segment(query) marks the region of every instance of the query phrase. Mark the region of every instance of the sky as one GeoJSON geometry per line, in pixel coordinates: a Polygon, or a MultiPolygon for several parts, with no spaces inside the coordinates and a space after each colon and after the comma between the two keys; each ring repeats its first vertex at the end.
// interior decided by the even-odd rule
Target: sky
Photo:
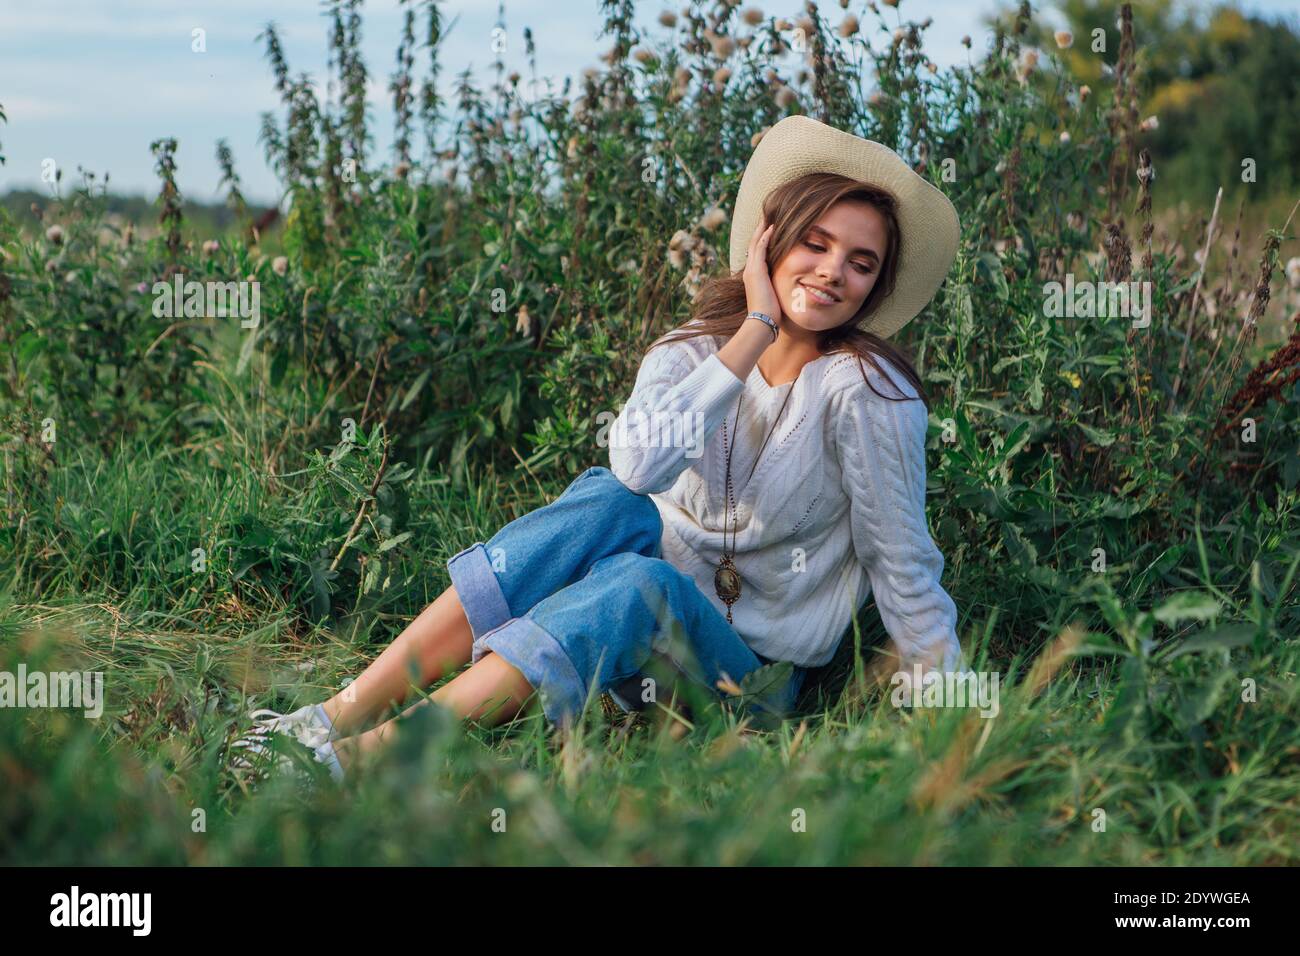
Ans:
{"type": "MultiPolygon", "coordinates": [[[[326,22],[319,2],[299,0],[0,0],[0,105],[9,120],[0,126],[0,195],[12,188],[48,189],[41,181],[41,169],[52,160],[63,172],[65,186],[78,180],[77,166],[111,177],[110,188],[118,193],[156,195],[158,187],[149,146],[155,138],[176,137],[179,186],[187,198],[210,202],[221,199],[214,144],[223,137],[231,146],[247,199],[260,203],[276,202],[280,191],[258,140],[261,113],[279,107],[258,35],[268,20],[276,22],[291,70],[323,80],[326,70],[326,22]],[[203,30],[204,52],[194,51],[194,30],[203,30]]],[[[611,41],[600,37],[600,0],[506,0],[504,16],[505,66],[528,77],[523,28],[533,29],[539,76],[561,80],[597,65],[611,41]]],[[[441,50],[440,94],[452,101],[456,77],[469,67],[480,89],[493,82],[494,31],[499,21],[496,0],[448,0],[442,4],[445,24],[456,21],[441,50]]],[[[926,34],[926,52],[942,66],[966,61],[969,54],[959,41],[968,33],[978,54],[990,36],[983,19],[1004,4],[993,0],[902,0],[902,19],[935,21],[926,34]]],[[[386,88],[401,30],[401,4],[396,0],[370,0],[364,5],[363,50],[370,77],[375,154],[388,158],[392,140],[390,95],[386,88]]],[[[649,36],[665,37],[657,14],[683,4],[646,0],[637,4],[636,26],[649,36]]],[[[1239,0],[1242,9],[1267,15],[1300,16],[1300,0],[1239,0]]],[[[791,0],[778,5],[746,0],[770,15],[797,17],[804,4],[791,0]]],[[[829,23],[838,24],[841,14],[836,0],[823,0],[818,6],[829,23]]],[[[863,0],[851,0],[850,12],[862,12],[863,0]]]]}

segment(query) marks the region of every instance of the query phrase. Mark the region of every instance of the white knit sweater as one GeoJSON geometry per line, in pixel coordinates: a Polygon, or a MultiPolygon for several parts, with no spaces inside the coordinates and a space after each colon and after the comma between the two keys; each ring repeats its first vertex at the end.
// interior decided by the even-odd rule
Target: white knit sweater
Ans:
{"type": "Polygon", "coordinates": [[[726,502],[724,429],[733,445],[732,478],[738,530],[733,561],[742,579],[742,593],[732,612],[736,630],[751,649],[771,659],[816,667],[829,661],[856,612],[873,592],[884,624],[900,655],[899,668],[965,669],[955,631],[956,607],[939,582],[945,561],[929,534],[924,508],[926,409],[902,374],[882,357],[878,359],[902,393],[853,354],[824,355],[806,365],[795,382],[771,387],[756,365],[743,382],[716,357],[720,339],[703,336],[650,349],[641,365],[632,395],[608,433],[610,469],[632,491],[651,496],[663,519],[663,558],[693,578],[702,593],[725,615],[712,580],[722,551],[726,502]],[[791,387],[795,390],[751,478],[746,481],[758,449],[791,387]],[[861,367],[881,394],[912,398],[902,402],[878,396],[863,381],[861,367]],[[742,391],[738,441],[731,433],[742,391]]]}

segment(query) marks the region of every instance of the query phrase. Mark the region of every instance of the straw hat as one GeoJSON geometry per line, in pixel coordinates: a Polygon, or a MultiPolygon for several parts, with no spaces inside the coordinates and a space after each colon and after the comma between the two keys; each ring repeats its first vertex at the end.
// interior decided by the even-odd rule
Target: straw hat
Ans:
{"type": "Polygon", "coordinates": [[[791,115],[779,121],[763,136],[746,166],[738,192],[730,233],[730,266],[733,273],[744,269],[750,239],[757,226],[765,198],[775,187],[812,172],[834,172],[881,187],[896,196],[902,240],[894,291],[861,327],[886,339],[912,320],[929,302],[947,274],[957,251],[960,229],[956,210],[944,194],[916,173],[896,153],[884,145],[847,133],[802,115],[791,115]]]}

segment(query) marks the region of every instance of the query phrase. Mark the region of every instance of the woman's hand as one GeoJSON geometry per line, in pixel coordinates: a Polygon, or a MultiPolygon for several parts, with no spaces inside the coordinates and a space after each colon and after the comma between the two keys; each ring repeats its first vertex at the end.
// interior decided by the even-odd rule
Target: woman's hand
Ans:
{"type": "Polygon", "coordinates": [[[746,292],[747,310],[762,312],[776,323],[780,323],[781,309],[770,275],[767,263],[767,252],[774,225],[767,225],[762,212],[749,244],[746,263],[743,272],[743,279],[746,292]]]}

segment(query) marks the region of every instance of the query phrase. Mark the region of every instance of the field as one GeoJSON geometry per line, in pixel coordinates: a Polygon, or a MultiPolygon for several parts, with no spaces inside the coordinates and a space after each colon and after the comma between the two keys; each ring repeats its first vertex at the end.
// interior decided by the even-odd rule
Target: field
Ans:
{"type": "Polygon", "coordinates": [[[273,27],[261,35],[283,112],[263,119],[267,155],[284,185],[287,216],[265,237],[243,202],[233,156],[226,163],[232,228],[199,236],[185,223],[170,140],[156,141],[160,223],[145,230],[105,222],[105,199],[90,182],[26,218],[0,210],[0,416],[5,518],[0,533],[0,672],[102,671],[106,698],[97,720],[72,709],[0,706],[0,862],[28,864],[1295,864],[1300,858],[1300,600],[1300,275],[1292,195],[1162,205],[1133,94],[1143,79],[1128,7],[1114,32],[1111,75],[1084,94],[1051,48],[1030,50],[1028,8],[961,68],[936,67],[905,1],[852,15],[829,3],[784,17],[690,3],[666,46],[639,41],[631,2],[602,3],[609,56],[571,95],[504,71],[488,92],[461,83],[451,104],[431,84],[446,26],[437,7],[412,3],[392,88],[399,124],[395,157],[371,155],[357,3],[331,4],[336,96],[325,100],[291,71],[273,27]],[[971,666],[1001,675],[999,712],[896,707],[876,676],[887,637],[871,602],[790,720],[760,729],[742,707],[697,706],[689,726],[669,715],[639,733],[608,727],[595,701],[574,733],[552,733],[536,711],[505,727],[461,726],[429,707],[371,774],[304,792],[287,776],[250,788],[226,772],[220,755],[252,705],[285,710],[335,693],[447,585],[446,558],[551,498],[608,452],[597,443],[597,415],[624,402],[647,344],[688,317],[693,290],[727,259],[728,213],[751,149],[767,127],[796,111],[890,145],[950,196],[962,217],[962,246],[943,290],[901,335],[932,398],[927,509],[971,666]],[[1150,282],[1151,321],[1052,313],[1045,284],[1071,282],[1150,282]],[[203,305],[166,315],[154,286],[183,281],[257,283],[257,320],[203,305]],[[454,138],[437,137],[439,117],[456,118],[454,138]]]}

